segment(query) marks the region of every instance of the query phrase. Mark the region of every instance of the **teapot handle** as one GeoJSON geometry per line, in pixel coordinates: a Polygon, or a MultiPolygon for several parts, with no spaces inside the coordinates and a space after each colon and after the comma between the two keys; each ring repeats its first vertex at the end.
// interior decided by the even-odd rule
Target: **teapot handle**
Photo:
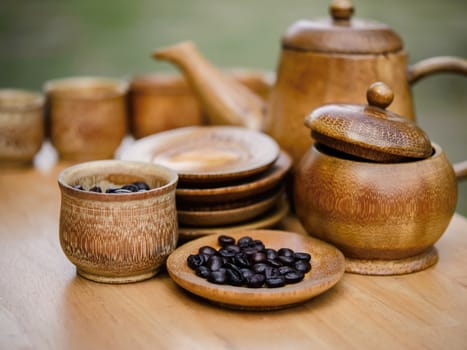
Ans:
{"type": "Polygon", "coordinates": [[[419,80],[429,75],[436,73],[443,73],[441,72],[464,74],[462,75],[467,75],[467,59],[459,57],[449,56],[438,56],[422,60],[408,67],[408,80],[410,84],[413,84],[419,80]]]}
{"type": "MultiPolygon", "coordinates": [[[[407,77],[410,84],[413,84],[419,80],[429,75],[437,73],[456,73],[464,75],[467,75],[467,59],[451,56],[438,56],[422,60],[408,67],[408,73],[407,77]]],[[[457,180],[463,180],[467,179],[467,159],[466,161],[462,161],[453,165],[454,170],[457,180]]]]}
{"type": "Polygon", "coordinates": [[[467,179],[467,160],[463,161],[453,164],[454,171],[457,179],[458,181],[467,179]]]}

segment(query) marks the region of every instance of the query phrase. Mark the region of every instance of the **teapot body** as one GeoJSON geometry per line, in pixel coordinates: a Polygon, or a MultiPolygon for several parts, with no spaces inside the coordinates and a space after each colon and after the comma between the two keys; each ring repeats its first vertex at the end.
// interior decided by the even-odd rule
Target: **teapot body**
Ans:
{"type": "Polygon", "coordinates": [[[409,82],[407,78],[407,55],[405,50],[384,54],[338,54],[300,51],[284,48],[281,54],[279,65],[277,71],[277,79],[270,95],[268,107],[268,115],[266,119],[266,132],[272,136],[294,159],[294,168],[313,142],[309,135],[309,130],[304,127],[304,118],[314,109],[322,105],[332,103],[365,103],[365,92],[370,84],[376,81],[381,81],[392,87],[395,97],[390,110],[414,121],[415,116],[409,82]]]}
{"type": "Polygon", "coordinates": [[[430,248],[444,233],[454,213],[457,200],[457,182],[452,166],[439,146],[433,143],[433,156],[422,160],[398,163],[377,163],[352,159],[318,144],[313,144],[303,158],[296,171],[294,182],[294,201],[297,216],[308,233],[332,244],[341,249],[346,257],[356,259],[398,260],[414,257],[430,248]]]}

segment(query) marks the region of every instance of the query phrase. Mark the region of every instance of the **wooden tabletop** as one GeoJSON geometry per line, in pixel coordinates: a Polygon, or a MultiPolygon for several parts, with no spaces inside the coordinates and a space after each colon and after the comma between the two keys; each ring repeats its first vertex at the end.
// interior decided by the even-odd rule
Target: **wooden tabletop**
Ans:
{"type": "MultiPolygon", "coordinates": [[[[277,349],[281,348],[294,349],[328,348],[345,349],[467,349],[467,219],[456,214],[447,231],[436,245],[440,258],[436,265],[424,271],[408,275],[385,277],[375,277],[346,274],[338,284],[328,291],[301,305],[286,309],[273,311],[239,311],[222,308],[185,292],[174,283],[165,271],[145,282],[123,285],[109,285],[92,282],[77,276],[74,268],[61,251],[58,236],[60,194],[56,179],[59,172],[70,164],[62,163],[38,162],[35,167],[20,169],[0,169],[0,349],[277,349]]],[[[281,224],[282,228],[305,233],[294,216],[289,216],[281,224]]]]}

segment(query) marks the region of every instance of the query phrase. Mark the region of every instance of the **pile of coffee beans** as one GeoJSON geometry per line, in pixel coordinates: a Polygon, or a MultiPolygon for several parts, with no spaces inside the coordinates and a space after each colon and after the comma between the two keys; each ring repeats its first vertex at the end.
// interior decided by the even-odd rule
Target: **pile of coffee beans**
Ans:
{"type": "Polygon", "coordinates": [[[220,246],[218,250],[210,246],[203,246],[199,248],[198,253],[189,255],[187,259],[188,266],[199,276],[213,283],[237,286],[245,286],[251,288],[260,288],[264,286],[271,288],[281,287],[287,284],[297,283],[303,280],[305,274],[311,270],[311,255],[303,252],[295,252],[289,248],[272,249],[266,248],[262,241],[253,239],[247,235],[237,240],[230,236],[222,235],[217,239],[220,246]]]}
{"type": "MultiPolygon", "coordinates": [[[[144,182],[138,181],[140,182],[135,182],[128,184],[126,184],[120,187],[110,187],[106,189],[105,193],[117,194],[128,193],[141,192],[146,191],[150,189],[150,187],[144,182]]],[[[92,192],[103,193],[101,187],[95,185],[87,190],[88,191],[92,192]]],[[[77,185],[73,187],[79,190],[86,191],[81,185],[77,185]]]]}

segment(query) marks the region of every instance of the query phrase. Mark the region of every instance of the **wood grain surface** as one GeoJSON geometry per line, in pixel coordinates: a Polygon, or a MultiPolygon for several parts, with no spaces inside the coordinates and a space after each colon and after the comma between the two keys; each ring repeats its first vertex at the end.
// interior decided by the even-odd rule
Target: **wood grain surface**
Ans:
{"type": "MultiPolygon", "coordinates": [[[[91,282],[77,276],[74,266],[66,259],[59,246],[58,231],[60,197],[56,176],[68,164],[60,163],[49,168],[43,164],[35,169],[0,169],[0,284],[0,349],[276,349],[285,347],[296,349],[326,348],[345,349],[375,348],[382,349],[466,349],[467,343],[467,220],[459,215],[455,215],[446,233],[436,245],[440,259],[436,265],[419,273],[394,277],[372,277],[348,274],[332,289],[300,306],[278,311],[245,312],[220,308],[186,292],[175,284],[163,270],[156,278],[143,282],[125,285],[110,285],[91,282]]],[[[281,223],[282,227],[290,231],[305,233],[294,217],[289,215],[281,223]]]]}

